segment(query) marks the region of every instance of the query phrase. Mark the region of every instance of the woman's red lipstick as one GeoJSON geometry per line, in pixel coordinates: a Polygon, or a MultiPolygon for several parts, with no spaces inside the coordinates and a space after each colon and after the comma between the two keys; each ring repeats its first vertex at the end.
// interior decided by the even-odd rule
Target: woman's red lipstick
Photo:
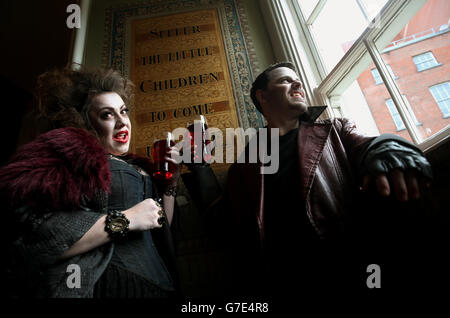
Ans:
{"type": "Polygon", "coordinates": [[[112,139],[117,142],[123,143],[127,143],[129,139],[129,135],[128,131],[124,130],[125,131],[121,131],[115,134],[112,139]]]}

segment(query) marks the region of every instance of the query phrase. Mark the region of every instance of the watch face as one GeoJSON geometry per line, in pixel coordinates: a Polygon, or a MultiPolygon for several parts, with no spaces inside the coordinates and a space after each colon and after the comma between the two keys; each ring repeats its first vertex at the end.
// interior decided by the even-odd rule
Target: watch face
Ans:
{"type": "Polygon", "coordinates": [[[110,229],[114,232],[119,232],[125,229],[127,225],[126,219],[121,218],[117,218],[113,220],[112,220],[110,224],[110,229]]]}

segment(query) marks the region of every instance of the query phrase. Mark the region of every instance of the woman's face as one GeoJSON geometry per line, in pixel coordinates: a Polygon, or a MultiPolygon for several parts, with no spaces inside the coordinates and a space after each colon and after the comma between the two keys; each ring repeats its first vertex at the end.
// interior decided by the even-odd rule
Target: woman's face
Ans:
{"type": "Polygon", "coordinates": [[[107,92],[95,96],[92,101],[88,115],[91,123],[98,135],[101,143],[108,153],[115,155],[120,155],[128,153],[131,135],[131,123],[128,114],[129,110],[120,96],[114,92],[107,92]]]}

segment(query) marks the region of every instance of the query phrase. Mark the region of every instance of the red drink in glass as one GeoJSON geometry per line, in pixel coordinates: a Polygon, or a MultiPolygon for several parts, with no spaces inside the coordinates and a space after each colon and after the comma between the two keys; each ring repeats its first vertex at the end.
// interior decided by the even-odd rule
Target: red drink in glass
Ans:
{"type": "Polygon", "coordinates": [[[152,152],[152,157],[155,164],[156,169],[153,175],[155,179],[162,180],[170,180],[172,177],[176,167],[173,163],[169,162],[164,158],[168,156],[168,153],[170,147],[175,145],[175,143],[168,134],[168,138],[160,140],[155,141],[153,145],[152,152]]]}

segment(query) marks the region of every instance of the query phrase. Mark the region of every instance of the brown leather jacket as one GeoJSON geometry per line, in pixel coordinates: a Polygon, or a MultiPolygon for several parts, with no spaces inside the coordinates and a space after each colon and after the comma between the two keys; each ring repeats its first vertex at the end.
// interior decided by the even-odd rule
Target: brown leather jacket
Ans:
{"type": "MultiPolygon", "coordinates": [[[[372,238],[373,228],[379,236],[380,230],[377,225],[392,223],[393,215],[398,221],[390,228],[396,231],[401,228],[394,225],[405,223],[400,214],[394,212],[389,218],[389,222],[385,222],[384,206],[365,206],[363,211],[354,203],[367,204],[366,197],[360,194],[358,188],[362,176],[366,174],[375,175],[379,173],[387,173],[390,169],[399,168],[401,161],[409,162],[421,160],[402,150],[408,149],[420,156],[420,151],[398,136],[386,134],[378,137],[367,137],[358,132],[354,124],[345,119],[338,119],[315,121],[313,117],[310,121],[301,121],[298,133],[298,164],[301,177],[301,189],[298,197],[299,211],[305,210],[309,220],[319,237],[323,239],[316,254],[312,253],[318,241],[311,241],[308,257],[312,259],[312,265],[323,264],[332,259],[342,261],[340,269],[348,268],[351,273],[357,273],[361,267],[354,267],[367,263],[365,257],[373,261],[376,253],[372,244],[367,250],[368,255],[364,254],[366,243],[374,240],[378,245],[377,237],[372,238]],[[372,226],[374,213],[382,222],[372,226]],[[321,254],[329,249],[333,251],[328,258],[321,254]],[[399,152],[400,144],[406,147],[399,152]],[[355,261],[350,256],[358,257],[355,261]]],[[[264,235],[264,200],[270,193],[265,193],[265,175],[261,173],[261,163],[235,163],[229,168],[225,191],[221,190],[210,166],[190,166],[191,172],[181,175],[195,205],[204,213],[212,236],[216,237],[228,249],[232,259],[231,264],[233,293],[238,292],[248,295],[257,294],[268,286],[265,268],[266,253],[264,235]]],[[[292,255],[288,252],[285,259],[278,260],[284,265],[288,264],[304,250],[305,244],[298,248],[292,248],[292,255]]],[[[320,277],[328,270],[317,270],[315,278],[320,277]]],[[[286,215],[283,211],[275,211],[283,219],[286,215]]],[[[417,170],[424,172],[425,168],[418,163],[417,170]]],[[[347,277],[337,270],[336,277],[347,277]]],[[[295,247],[298,242],[286,242],[295,247]]],[[[387,240],[389,247],[393,241],[387,240]]],[[[376,251],[384,251],[382,247],[376,251]]],[[[275,288],[276,292],[284,292],[275,288]]],[[[291,221],[285,217],[285,222],[291,221]]],[[[307,276],[310,270],[305,270],[307,276]]]]}
{"type": "MultiPolygon", "coordinates": [[[[354,205],[362,175],[367,173],[371,175],[388,172],[392,169],[417,169],[430,178],[429,165],[416,147],[398,136],[386,134],[376,137],[369,137],[360,133],[352,122],[346,119],[339,118],[321,121],[316,119],[326,107],[317,106],[309,108],[307,116],[301,118],[298,133],[298,162],[301,179],[301,189],[299,203],[304,205],[308,218],[319,237],[326,238],[345,232],[353,220],[354,205]],[[376,159],[377,149],[382,149],[384,155],[380,157],[381,161],[376,159]],[[368,163],[366,157],[371,157],[368,163]],[[406,166],[401,166],[402,160],[406,166]]],[[[226,229],[233,228],[245,237],[243,241],[264,242],[264,185],[265,175],[261,173],[261,163],[235,163],[229,168],[226,189],[222,192],[210,167],[191,166],[191,173],[183,174],[183,180],[195,204],[216,224],[226,229]]]]}
{"type": "MultiPolygon", "coordinates": [[[[308,218],[320,237],[324,238],[333,233],[340,232],[345,228],[349,214],[351,210],[352,194],[357,188],[355,176],[357,167],[365,150],[374,137],[367,137],[358,132],[354,124],[345,119],[335,119],[309,123],[302,122],[298,131],[298,139],[299,165],[301,176],[301,201],[305,206],[308,218]]],[[[235,220],[239,227],[249,225],[252,221],[257,223],[260,238],[262,243],[264,236],[264,183],[265,175],[260,173],[261,164],[233,164],[228,173],[226,196],[235,220]]]]}

